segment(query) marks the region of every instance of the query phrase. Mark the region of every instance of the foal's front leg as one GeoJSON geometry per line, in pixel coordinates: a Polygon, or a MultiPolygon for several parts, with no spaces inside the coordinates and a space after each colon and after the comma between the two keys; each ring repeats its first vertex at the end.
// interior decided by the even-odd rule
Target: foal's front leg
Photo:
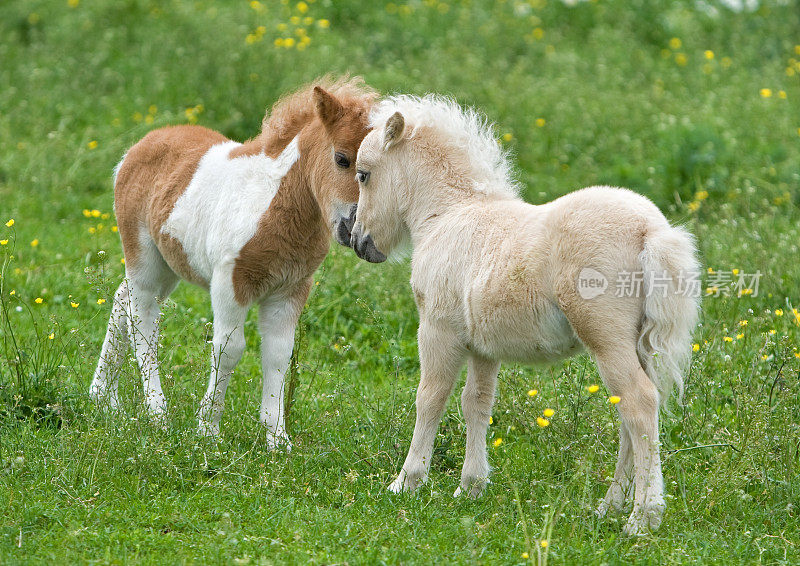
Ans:
{"type": "Polygon", "coordinates": [[[215,436],[219,434],[219,427],[224,404],[225,393],[234,369],[241,357],[245,347],[244,324],[248,308],[239,304],[235,299],[230,272],[221,270],[212,277],[210,289],[213,315],[213,331],[211,369],[208,388],[201,402],[199,413],[199,432],[204,435],[215,436]]]}
{"type": "Polygon", "coordinates": [[[494,400],[497,378],[500,366],[499,362],[478,356],[469,357],[467,380],[461,398],[462,410],[467,426],[467,439],[465,459],[463,465],[460,485],[454,494],[455,498],[465,492],[471,497],[479,496],[487,484],[490,470],[487,457],[486,436],[494,400]]]}
{"type": "Polygon", "coordinates": [[[392,491],[414,490],[426,480],[430,466],[436,432],[449,395],[464,363],[465,351],[454,331],[444,323],[422,320],[418,331],[418,342],[421,371],[421,377],[416,398],[416,422],[410,448],[401,472],[388,488],[392,491]]]}
{"type": "Polygon", "coordinates": [[[284,378],[289,364],[294,343],[295,330],[299,317],[308,295],[311,281],[309,280],[290,297],[269,297],[261,303],[259,313],[259,329],[261,337],[263,384],[260,420],[267,429],[267,441],[271,449],[282,444],[290,451],[291,443],[285,430],[284,415],[284,378]]]}

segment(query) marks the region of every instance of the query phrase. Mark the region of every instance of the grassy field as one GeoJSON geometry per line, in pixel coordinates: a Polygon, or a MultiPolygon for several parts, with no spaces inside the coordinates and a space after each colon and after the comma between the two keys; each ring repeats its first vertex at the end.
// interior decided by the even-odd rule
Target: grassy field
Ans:
{"type": "Polygon", "coordinates": [[[595,564],[638,563],[795,564],[800,562],[800,325],[800,253],[800,2],[763,0],[755,10],[733,11],[716,0],[702,2],[601,0],[569,6],[554,0],[372,2],[368,0],[297,2],[182,0],[9,0],[0,11],[0,563],[133,563],[265,564],[298,563],[508,563],[595,564]],[[269,452],[257,419],[260,375],[255,316],[247,320],[248,349],[233,378],[218,442],[197,437],[194,414],[206,384],[210,307],[206,292],[182,284],[166,305],[161,360],[169,409],[167,430],[151,423],[141,409],[141,383],[131,362],[120,379],[125,411],[113,416],[96,411],[85,396],[103,339],[111,294],[124,272],[112,207],[111,170],[128,147],[153,127],[198,122],[240,140],[256,134],[265,110],[278,96],[326,72],[360,74],[382,92],[443,92],[485,111],[514,155],[526,199],[537,204],[590,183],[625,185],[652,198],[673,221],[685,224],[697,235],[707,281],[685,403],[663,418],[662,435],[668,510],[660,532],[632,540],[621,535],[621,520],[597,520],[591,511],[611,479],[617,451],[616,419],[602,388],[592,395],[585,386],[599,382],[594,364],[586,355],[549,368],[504,365],[490,435],[492,483],[479,500],[453,499],[464,451],[465,426],[454,396],[439,431],[430,482],[416,495],[393,496],[384,489],[401,467],[412,431],[418,368],[415,335],[417,320],[405,264],[369,265],[337,245],[319,270],[296,346],[296,391],[287,424],[295,445],[291,454],[269,452]],[[720,280],[761,272],[757,291],[748,277],[740,292],[720,280]],[[549,427],[539,429],[535,420],[547,406],[556,410],[549,427]]]}

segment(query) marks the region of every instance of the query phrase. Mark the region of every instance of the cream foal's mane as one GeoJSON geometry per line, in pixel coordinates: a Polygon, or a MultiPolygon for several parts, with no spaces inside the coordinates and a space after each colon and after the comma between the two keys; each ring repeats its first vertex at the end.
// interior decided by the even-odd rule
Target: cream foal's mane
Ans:
{"type": "Polygon", "coordinates": [[[370,125],[374,128],[382,128],[391,115],[398,111],[403,115],[411,139],[422,129],[435,135],[437,141],[448,151],[462,154],[465,170],[463,174],[472,181],[474,190],[485,194],[518,197],[519,190],[507,152],[503,150],[497,140],[494,125],[481,113],[473,108],[463,108],[451,98],[432,94],[422,97],[407,95],[396,95],[385,98],[373,108],[370,117],[370,125]]]}

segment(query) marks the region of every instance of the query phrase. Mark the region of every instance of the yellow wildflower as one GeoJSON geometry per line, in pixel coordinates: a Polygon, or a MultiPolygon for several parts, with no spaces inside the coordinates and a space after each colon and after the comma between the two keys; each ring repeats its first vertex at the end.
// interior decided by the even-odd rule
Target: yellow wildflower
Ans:
{"type": "Polygon", "coordinates": [[[523,552],[521,555],[521,558],[525,560],[529,559],[529,554],[527,552],[523,552]]]}
{"type": "Polygon", "coordinates": [[[748,325],[748,320],[740,320],[739,322],[739,326],[743,327],[748,325]]]}
{"type": "Polygon", "coordinates": [[[677,64],[680,66],[685,66],[688,62],[688,57],[683,53],[677,53],[675,56],[676,65],[677,64]]]}
{"type": "Polygon", "coordinates": [[[785,91],[783,90],[779,90],[778,93],[778,97],[781,99],[786,99],[787,97],[787,95],[785,91]]]}
{"type": "Polygon", "coordinates": [[[31,247],[37,247],[39,244],[39,240],[37,239],[35,239],[30,242],[31,247]]]}
{"type": "Polygon", "coordinates": [[[622,399],[618,396],[611,396],[608,398],[608,402],[613,405],[614,405],[618,404],[621,400],[622,399]]]}
{"type": "Polygon", "coordinates": [[[774,329],[770,329],[769,332],[770,335],[773,335],[777,333],[778,332],[774,329]]]}
{"type": "Polygon", "coordinates": [[[723,339],[724,342],[732,342],[733,340],[733,338],[729,336],[725,336],[723,339]]]}
{"type": "Polygon", "coordinates": [[[700,203],[697,201],[692,201],[687,204],[690,211],[694,212],[698,210],[700,207],[700,203]]]}
{"type": "Polygon", "coordinates": [[[495,447],[499,447],[503,442],[503,440],[502,438],[498,438],[494,440],[493,444],[495,447]]]}
{"type": "Polygon", "coordinates": [[[796,358],[800,358],[800,352],[795,352],[794,355],[796,358]]]}
{"type": "Polygon", "coordinates": [[[548,418],[553,416],[555,411],[554,410],[550,408],[546,408],[543,412],[543,415],[548,418]]]}
{"type": "Polygon", "coordinates": [[[330,24],[329,20],[325,19],[321,19],[317,21],[317,25],[321,28],[329,28],[330,24]]]}
{"type": "Polygon", "coordinates": [[[273,43],[277,47],[282,47],[284,44],[284,39],[282,38],[276,38],[273,43]]]}
{"type": "Polygon", "coordinates": [[[251,0],[250,5],[251,9],[255,11],[261,11],[263,7],[261,3],[257,0],[251,0]]]}
{"type": "Polygon", "coordinates": [[[306,2],[302,1],[301,1],[296,4],[296,8],[301,14],[305,14],[308,10],[308,6],[306,2]]]}
{"type": "Polygon", "coordinates": [[[768,88],[761,88],[759,92],[762,97],[767,98],[771,97],[772,95],[772,90],[768,88]]]}
{"type": "Polygon", "coordinates": [[[290,48],[294,46],[295,44],[295,39],[290,37],[284,40],[284,46],[288,48],[290,48]]]}
{"type": "Polygon", "coordinates": [[[737,276],[738,276],[739,272],[739,270],[738,268],[734,268],[733,270],[732,268],[732,275],[737,276]]]}
{"type": "Polygon", "coordinates": [[[50,333],[48,336],[48,339],[53,340],[54,338],[54,333],[50,333]]]}
{"type": "Polygon", "coordinates": [[[696,192],[695,199],[699,201],[700,201],[704,200],[708,198],[709,194],[707,191],[703,190],[696,192]]]}
{"type": "Polygon", "coordinates": [[[101,216],[101,212],[99,210],[95,209],[94,208],[91,212],[91,216],[96,218],[101,216]]]}
{"type": "Polygon", "coordinates": [[[527,395],[531,397],[535,397],[538,393],[538,390],[536,389],[530,389],[529,391],[528,389],[527,395]]]}
{"type": "Polygon", "coordinates": [[[694,343],[692,346],[692,350],[693,352],[697,352],[700,350],[700,346],[698,343],[694,343]]]}
{"type": "Polygon", "coordinates": [[[124,257],[120,259],[120,263],[124,265],[125,265],[125,259],[124,257]]]}
{"type": "Polygon", "coordinates": [[[513,138],[513,134],[511,133],[505,133],[502,137],[503,141],[508,142],[510,142],[513,138]]]}
{"type": "Polygon", "coordinates": [[[549,544],[548,540],[545,539],[540,541],[540,545],[542,548],[546,548],[550,545],[549,544]]]}
{"type": "Polygon", "coordinates": [[[303,24],[307,26],[313,24],[314,20],[312,17],[308,16],[307,15],[304,19],[303,17],[303,24]]]}
{"type": "Polygon", "coordinates": [[[545,418],[541,417],[537,417],[536,421],[539,427],[543,428],[548,426],[551,423],[545,418]]]}
{"type": "Polygon", "coordinates": [[[490,415],[489,422],[490,425],[493,424],[493,417],[491,416],[490,415]]]}
{"type": "Polygon", "coordinates": [[[784,312],[782,309],[778,308],[779,309],[775,309],[774,314],[779,317],[782,316],[783,316],[784,312]]]}
{"type": "Polygon", "coordinates": [[[7,239],[2,239],[4,240],[0,240],[0,245],[4,246],[8,244],[9,240],[7,239]]]}
{"type": "Polygon", "coordinates": [[[96,140],[91,140],[93,141],[88,142],[87,147],[91,150],[97,149],[98,143],[96,140]]]}
{"type": "Polygon", "coordinates": [[[708,60],[713,60],[714,58],[714,52],[711,50],[705,50],[704,53],[704,57],[708,60]]]}
{"type": "Polygon", "coordinates": [[[40,297],[38,297],[33,301],[37,304],[41,304],[43,303],[43,299],[40,297]]]}
{"type": "Polygon", "coordinates": [[[744,337],[744,333],[740,333],[736,335],[736,339],[742,339],[744,337]]]}
{"type": "Polygon", "coordinates": [[[537,118],[535,122],[536,126],[542,128],[540,127],[544,127],[546,123],[546,120],[543,118],[537,118]]]}
{"type": "Polygon", "coordinates": [[[12,290],[9,294],[11,296],[15,296],[16,294],[16,290],[12,290]]]}
{"type": "Polygon", "coordinates": [[[103,298],[99,298],[98,300],[97,298],[97,304],[100,305],[104,304],[106,301],[107,300],[103,298]]]}
{"type": "Polygon", "coordinates": [[[669,44],[670,48],[674,50],[680,49],[682,45],[682,40],[676,37],[674,37],[670,39],[669,44]]]}
{"type": "Polygon", "coordinates": [[[78,303],[71,301],[70,304],[72,308],[76,308],[81,304],[79,303],[78,303]]]}
{"type": "Polygon", "coordinates": [[[92,226],[88,228],[88,232],[91,234],[95,234],[96,232],[96,228],[92,226]]]}
{"type": "Polygon", "coordinates": [[[298,25],[300,22],[301,21],[299,16],[294,16],[290,17],[290,23],[293,25],[298,25]]]}
{"type": "Polygon", "coordinates": [[[15,220],[12,218],[7,221],[6,224],[7,227],[11,227],[15,224],[15,220]]]}
{"type": "Polygon", "coordinates": [[[761,357],[762,361],[766,361],[767,360],[769,356],[765,354],[764,353],[761,357]]]}
{"type": "Polygon", "coordinates": [[[115,225],[111,227],[111,231],[115,233],[118,231],[118,227],[115,225]]]}
{"type": "Polygon", "coordinates": [[[587,386],[587,391],[590,393],[596,393],[599,389],[599,385],[595,384],[594,384],[587,386]]]}

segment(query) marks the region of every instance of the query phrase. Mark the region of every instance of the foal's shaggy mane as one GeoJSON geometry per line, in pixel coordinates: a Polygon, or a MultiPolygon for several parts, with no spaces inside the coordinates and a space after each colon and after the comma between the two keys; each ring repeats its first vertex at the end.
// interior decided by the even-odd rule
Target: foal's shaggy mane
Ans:
{"type": "Polygon", "coordinates": [[[519,191],[507,152],[503,150],[498,142],[494,126],[483,114],[473,108],[463,108],[451,98],[429,94],[423,97],[408,95],[396,95],[385,98],[373,110],[370,117],[371,128],[382,128],[391,115],[398,111],[404,116],[409,138],[423,131],[434,136],[436,143],[442,144],[447,152],[463,157],[464,175],[472,181],[474,190],[490,195],[517,196],[519,191]]]}
{"type": "Polygon", "coordinates": [[[338,99],[346,109],[355,107],[367,112],[378,96],[376,91],[365,84],[362,78],[345,76],[338,78],[334,78],[329,75],[325,75],[299,89],[293,93],[281,97],[263,119],[261,132],[258,137],[264,144],[278,140],[283,140],[287,143],[297,134],[302,127],[313,119],[315,115],[313,92],[315,86],[320,86],[338,99]]]}

